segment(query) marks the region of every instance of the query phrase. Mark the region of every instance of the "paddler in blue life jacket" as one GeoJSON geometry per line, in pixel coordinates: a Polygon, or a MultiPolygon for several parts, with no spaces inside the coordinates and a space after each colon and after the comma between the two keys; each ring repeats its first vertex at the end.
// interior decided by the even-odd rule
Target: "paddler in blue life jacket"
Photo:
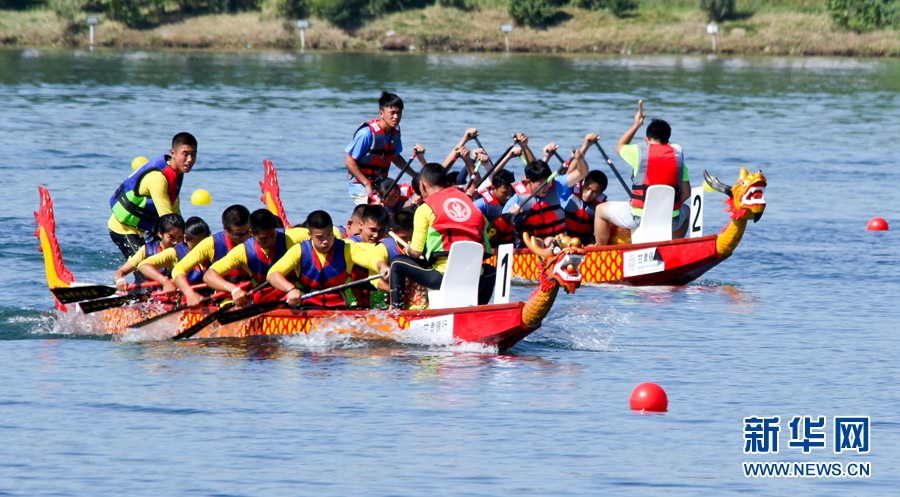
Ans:
{"type": "MultiPolygon", "coordinates": [[[[127,282],[125,277],[136,269],[142,261],[167,249],[175,246],[184,241],[184,234],[185,222],[179,214],[170,213],[163,216],[158,220],[154,228],[150,228],[154,237],[142,246],[116,271],[113,277],[117,290],[124,293],[127,289],[127,282]]],[[[138,272],[135,276],[135,283],[139,284],[145,281],[144,275],[138,272]]]]}
{"type": "Polygon", "coordinates": [[[274,288],[287,294],[288,305],[336,309],[347,308],[349,299],[343,292],[328,293],[302,302],[300,298],[304,293],[312,292],[348,283],[356,265],[380,273],[383,279],[387,279],[390,270],[386,260],[375,256],[373,252],[364,248],[362,243],[354,243],[346,242],[335,237],[331,218],[325,211],[314,211],[308,215],[305,224],[310,231],[311,238],[293,246],[283,257],[272,266],[268,273],[268,280],[274,288]]]}
{"type": "MultiPolygon", "coordinates": [[[[208,268],[214,263],[223,258],[235,247],[242,244],[251,236],[249,225],[250,212],[245,206],[235,204],[225,209],[221,217],[223,231],[218,232],[196,244],[188,254],[179,260],[172,270],[171,278],[176,286],[183,294],[188,305],[197,304],[203,297],[191,288],[194,272],[197,267],[208,268]]],[[[246,273],[240,270],[236,270],[224,277],[233,282],[240,280],[242,274],[246,280],[246,273]]]]}
{"type": "MultiPolygon", "coordinates": [[[[179,261],[184,259],[201,241],[210,237],[210,229],[206,222],[198,217],[192,217],[184,222],[184,241],[143,260],[138,266],[138,270],[149,280],[159,283],[162,291],[167,297],[174,297],[177,292],[177,288],[170,276],[172,270],[179,261]]],[[[207,266],[194,265],[185,276],[190,284],[202,284],[202,276],[207,266]]]]}
{"type": "Polygon", "coordinates": [[[182,132],[173,137],[170,155],[162,155],[150,160],[129,176],[118,188],[110,199],[112,214],[108,222],[109,236],[125,257],[131,257],[143,243],[142,238],[163,215],[173,213],[180,214],[180,202],[179,195],[182,185],[184,174],[190,172],[196,161],[197,141],[190,133],[182,132]]]}
{"type": "MultiPolygon", "coordinates": [[[[407,254],[398,256],[391,265],[391,304],[394,309],[401,309],[404,303],[407,277],[427,288],[436,289],[440,288],[447,265],[447,256],[453,241],[472,241],[482,245],[487,256],[492,252],[486,234],[487,221],[466,194],[448,184],[445,170],[442,164],[430,163],[423,167],[419,177],[419,186],[424,202],[415,212],[413,235],[407,254]],[[425,267],[418,262],[418,257],[425,255],[425,267]]],[[[496,275],[493,266],[485,265],[479,284],[478,304],[486,304],[490,299],[496,275]]]]}
{"type": "MultiPolygon", "coordinates": [[[[558,175],[549,187],[543,188],[552,174],[551,169],[545,160],[536,160],[528,163],[525,168],[525,180],[514,185],[514,194],[504,207],[503,212],[513,214],[517,240],[521,239],[522,233],[527,232],[542,239],[566,233],[566,218],[563,206],[572,194],[574,186],[583,180],[588,172],[588,166],[584,159],[584,155],[589,147],[599,140],[597,133],[587,133],[580,149],[575,150],[566,174],[558,175]],[[525,205],[519,205],[536,190],[541,190],[525,205]]],[[[545,149],[545,153],[551,153],[557,149],[556,145],[551,143],[545,149]]],[[[531,155],[526,142],[519,142],[527,156],[531,155]]]]}
{"type": "Polygon", "coordinates": [[[586,245],[593,244],[595,239],[594,227],[597,207],[608,200],[604,192],[608,185],[608,177],[600,170],[591,170],[583,181],[575,186],[572,194],[566,202],[564,209],[566,218],[566,231],[568,236],[578,238],[586,245]]]}
{"type": "Polygon", "coordinates": [[[653,119],[647,129],[644,141],[639,144],[631,144],[632,139],[643,123],[645,116],[639,101],[639,109],[635,117],[633,126],[623,134],[616,145],[616,153],[633,168],[633,199],[629,202],[608,202],[597,207],[595,222],[596,243],[604,246],[608,241],[611,223],[628,230],[633,230],[639,226],[643,212],[644,195],[648,187],[654,185],[668,185],[675,189],[675,202],[673,206],[672,222],[673,238],[683,238],[687,231],[689,223],[685,222],[690,216],[690,206],[688,202],[691,195],[691,189],[687,167],[685,165],[681,146],[669,143],[672,128],[664,120],[653,119]]]}
{"type": "Polygon", "coordinates": [[[390,236],[382,239],[381,242],[387,250],[390,264],[399,256],[405,254],[405,248],[411,241],[414,225],[414,213],[408,210],[401,210],[391,219],[390,236]],[[406,245],[398,244],[398,239],[406,245]]]}
{"type": "MultiPolygon", "coordinates": [[[[249,227],[252,237],[228,252],[226,256],[212,264],[204,276],[204,281],[212,290],[230,292],[234,302],[238,307],[247,304],[249,300],[248,293],[233,282],[227,280],[225,276],[238,269],[246,271],[254,287],[265,281],[269,270],[295,243],[294,239],[286,234],[284,230],[278,229],[278,217],[266,209],[258,209],[250,215],[249,227]]],[[[261,292],[253,298],[256,303],[277,296],[266,292],[261,292]]]]}
{"type": "MultiPolygon", "coordinates": [[[[391,163],[402,169],[406,164],[401,154],[403,150],[399,125],[404,107],[402,99],[394,93],[382,92],[379,102],[379,117],[365,122],[358,127],[351,142],[346,148],[345,166],[348,170],[348,192],[356,204],[366,204],[374,189],[373,183],[376,178],[387,178],[391,163]]],[[[415,148],[420,160],[424,164],[424,147],[417,144],[415,148]]],[[[411,170],[407,171],[410,176],[415,177],[415,172],[411,170]]]]}

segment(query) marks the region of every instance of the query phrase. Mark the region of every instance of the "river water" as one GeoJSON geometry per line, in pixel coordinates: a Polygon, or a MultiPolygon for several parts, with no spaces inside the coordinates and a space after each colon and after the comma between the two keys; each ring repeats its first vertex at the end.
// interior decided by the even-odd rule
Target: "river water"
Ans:
{"type": "MultiPolygon", "coordinates": [[[[608,495],[894,495],[900,479],[897,354],[898,231],[866,232],[866,222],[875,215],[899,222],[896,130],[900,129],[900,62],[841,59],[547,56],[139,52],[0,50],[0,218],[0,495],[608,495]],[[440,160],[468,126],[479,127],[487,151],[498,155],[508,144],[510,131],[527,132],[536,150],[551,140],[573,148],[587,131],[599,132],[608,152],[631,122],[639,97],[649,117],[667,118],[684,150],[694,186],[705,169],[732,184],[741,166],[766,173],[768,209],[759,224],[751,224],[735,255],[690,286],[674,288],[585,287],[560,299],[542,329],[506,353],[474,346],[383,346],[325,337],[195,343],[122,343],[57,327],[33,231],[38,184],[48,188],[54,200],[62,254],[78,280],[106,283],[121,259],[106,234],[107,199],[129,171],[132,157],[164,154],[173,133],[189,130],[200,140],[198,164],[185,180],[185,193],[201,187],[213,194],[212,206],[183,206],[184,214],[202,216],[214,226],[221,210],[232,202],[258,207],[263,158],[276,163],[288,217],[298,223],[311,210],[325,208],[340,222],[350,213],[341,152],[358,123],[375,115],[379,90],[397,91],[405,100],[404,145],[423,143],[429,159],[440,160]],[[742,461],[869,462],[870,478],[746,478],[742,461]],[[870,416],[869,453],[834,453],[834,416],[870,416]],[[780,416],[779,453],[745,454],[744,417],[780,416]],[[807,453],[789,446],[792,416],[824,416],[827,447],[807,453]],[[667,390],[670,410],[662,415],[629,411],[630,390],[644,381],[655,381],[667,390]]],[[[707,192],[706,232],[716,232],[728,222],[717,194],[707,192]]],[[[609,197],[624,199],[622,189],[611,180],[609,197]]],[[[597,151],[589,152],[588,163],[600,167],[597,151]]],[[[524,299],[530,289],[516,287],[513,296],[524,299]]]]}

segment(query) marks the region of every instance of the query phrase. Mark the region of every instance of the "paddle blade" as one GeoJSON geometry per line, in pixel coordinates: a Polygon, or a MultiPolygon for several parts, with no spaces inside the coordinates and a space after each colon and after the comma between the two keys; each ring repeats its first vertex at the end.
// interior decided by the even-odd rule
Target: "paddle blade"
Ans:
{"type": "Polygon", "coordinates": [[[286,301],[273,301],[256,304],[240,309],[222,314],[217,318],[220,324],[224,325],[257,316],[282,307],[286,305],[286,301]]]}
{"type": "Polygon", "coordinates": [[[180,340],[189,338],[198,333],[211,324],[216,320],[218,314],[223,311],[220,310],[209,315],[200,321],[188,328],[172,337],[172,340],[180,340]]]}
{"type": "Polygon", "coordinates": [[[119,297],[115,297],[103,299],[93,300],[85,302],[80,302],[79,306],[84,314],[88,314],[112,308],[123,306],[138,300],[131,296],[121,296],[119,297]]]}
{"type": "Polygon", "coordinates": [[[53,288],[51,290],[54,296],[60,303],[65,304],[75,303],[84,301],[98,299],[114,295],[118,290],[114,287],[99,285],[90,285],[86,286],[66,287],[53,288]]]}

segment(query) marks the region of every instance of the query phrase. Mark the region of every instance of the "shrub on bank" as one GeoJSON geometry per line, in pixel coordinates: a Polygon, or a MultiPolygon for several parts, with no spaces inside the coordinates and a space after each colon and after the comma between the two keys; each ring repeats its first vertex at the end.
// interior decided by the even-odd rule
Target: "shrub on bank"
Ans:
{"type": "Polygon", "coordinates": [[[700,0],[700,9],[706,13],[709,21],[718,23],[727,18],[734,15],[735,0],[700,0]]]}
{"type": "Polygon", "coordinates": [[[898,4],[897,0],[825,0],[826,10],[837,25],[843,28],[858,32],[864,32],[886,27],[894,23],[898,19],[894,19],[898,4]]]}
{"type": "Polygon", "coordinates": [[[608,10],[617,17],[621,17],[629,11],[634,10],[637,6],[633,0],[572,0],[572,4],[573,6],[588,10],[608,10]]]}
{"type": "Polygon", "coordinates": [[[535,27],[544,25],[555,15],[556,11],[551,4],[549,0],[510,0],[508,10],[509,14],[517,24],[535,27]]]}

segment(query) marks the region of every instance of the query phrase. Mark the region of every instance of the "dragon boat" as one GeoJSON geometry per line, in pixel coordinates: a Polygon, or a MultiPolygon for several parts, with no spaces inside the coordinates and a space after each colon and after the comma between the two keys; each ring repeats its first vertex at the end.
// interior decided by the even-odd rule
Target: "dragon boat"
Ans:
{"type": "MultiPolygon", "coordinates": [[[[350,333],[356,338],[432,344],[447,344],[473,342],[505,349],[509,348],[537,329],[550,311],[561,288],[567,293],[574,293],[581,283],[579,268],[583,259],[583,247],[578,239],[565,238],[557,248],[544,248],[538,240],[526,236],[526,242],[539,260],[539,284],[526,301],[416,310],[294,310],[289,308],[273,311],[222,326],[210,325],[196,334],[194,338],[240,337],[324,333],[350,333]]],[[[95,333],[108,334],[122,337],[129,334],[147,339],[168,339],[201,321],[220,308],[213,306],[201,307],[177,312],[147,327],[152,330],[137,331],[130,326],[174,309],[171,304],[141,302],[108,309],[86,316],[81,314],[77,304],[64,304],[56,301],[61,321],[71,320],[82,326],[89,325],[95,333]]],[[[50,288],[74,288],[79,285],[64,263],[57,238],[52,200],[47,190],[40,186],[40,209],[35,215],[37,226],[36,232],[44,258],[47,281],[50,288]]],[[[477,294],[477,288],[467,288],[467,299],[477,294]]],[[[448,264],[454,264],[453,246],[448,264]]]]}
{"type": "MultiPolygon", "coordinates": [[[[615,284],[635,286],[685,285],[697,279],[732,255],[742,238],[749,220],[758,221],[764,212],[766,205],[764,194],[767,183],[762,171],[750,174],[742,167],[736,184],[729,186],[704,172],[704,179],[709,188],[728,197],[724,202],[731,221],[717,234],[702,236],[702,227],[703,187],[695,187],[691,199],[692,212],[690,233],[692,237],[672,240],[670,229],[668,240],[650,242],[632,243],[631,232],[613,225],[609,244],[604,246],[589,246],[584,249],[584,260],[580,268],[584,283],[601,284],[615,284]]],[[[540,281],[543,269],[542,256],[527,248],[515,250],[512,260],[512,274],[517,280],[532,283],[540,281]]],[[[264,161],[264,179],[260,184],[263,194],[261,199],[268,209],[281,218],[285,225],[289,226],[281,200],[276,170],[271,161],[264,161]]],[[[488,261],[496,266],[496,257],[488,261]]]]}

